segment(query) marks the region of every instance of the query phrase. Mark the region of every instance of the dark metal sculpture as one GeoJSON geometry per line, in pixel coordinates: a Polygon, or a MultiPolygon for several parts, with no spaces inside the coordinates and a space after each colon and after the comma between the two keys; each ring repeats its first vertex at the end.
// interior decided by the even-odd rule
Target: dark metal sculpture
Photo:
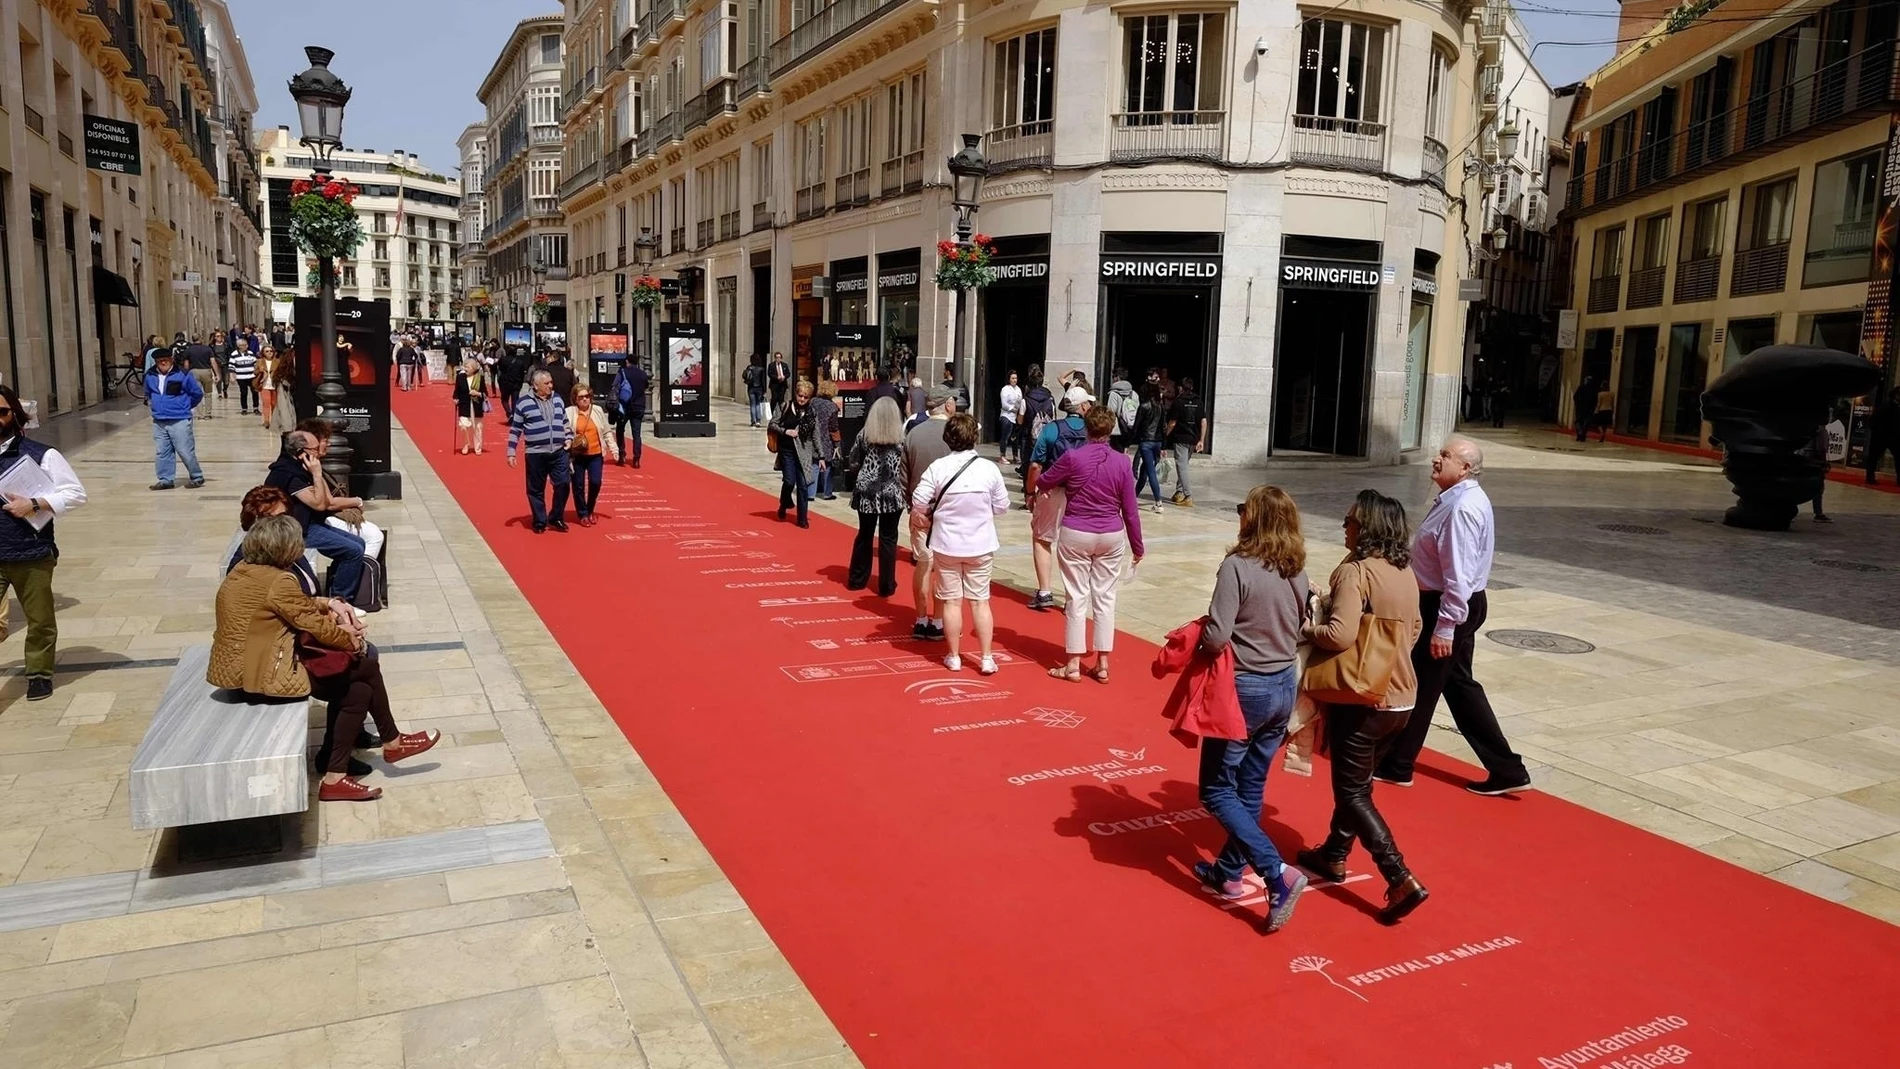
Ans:
{"type": "Polygon", "coordinates": [[[1702,415],[1711,424],[1711,439],[1723,449],[1723,470],[1739,500],[1725,513],[1724,524],[1749,529],[1787,531],[1801,504],[1814,498],[1824,478],[1824,461],[1808,449],[1837,399],[1864,395],[1879,386],[1878,367],[1858,355],[1815,346],[1779,345],[1758,349],[1719,375],[1701,396],[1702,415]]]}

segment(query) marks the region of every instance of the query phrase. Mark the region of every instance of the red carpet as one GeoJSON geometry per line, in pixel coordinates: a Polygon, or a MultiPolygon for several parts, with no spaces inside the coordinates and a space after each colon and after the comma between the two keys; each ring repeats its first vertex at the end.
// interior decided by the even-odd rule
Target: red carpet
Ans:
{"type": "MultiPolygon", "coordinates": [[[[1187,867],[1220,846],[1219,826],[1196,811],[1195,754],[1169,739],[1158,710],[1166,685],[1147,676],[1153,647],[1123,635],[1113,685],[1055,682],[1035,666],[1057,656],[1061,618],[998,600],[999,646],[1020,659],[993,678],[949,674],[908,634],[909,609],[842,589],[850,532],[822,518],[807,532],[773,522],[768,496],[650,449],[643,471],[609,467],[600,527],[535,537],[525,529],[520,476],[502,466],[500,435],[485,458],[448,457],[445,388],[397,398],[404,424],[859,1056],[871,1067],[1126,1067],[1281,1065],[1448,1067],[1827,1066],[1891,1064],[1900,1030],[1883,996],[1900,989],[1900,930],[1546,795],[1475,799],[1454,786],[1471,771],[1438,757],[1411,791],[1380,788],[1379,800],[1432,900],[1396,929],[1371,917],[1383,885],[1375,877],[1308,894],[1286,931],[1261,936],[1259,901],[1226,910],[1199,890],[1187,867]],[[580,603],[612,592],[614,627],[580,603]]],[[[1313,780],[1275,770],[1268,786],[1268,829],[1285,853],[1324,834],[1330,807],[1323,763],[1313,780]]]]}

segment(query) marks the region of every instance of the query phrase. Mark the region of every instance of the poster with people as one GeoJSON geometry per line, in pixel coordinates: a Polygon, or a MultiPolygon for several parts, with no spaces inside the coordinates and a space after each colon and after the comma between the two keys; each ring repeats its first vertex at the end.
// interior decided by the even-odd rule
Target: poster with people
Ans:
{"type": "Polygon", "coordinates": [[[714,433],[709,418],[709,396],[706,388],[710,327],[706,324],[667,323],[660,326],[663,359],[660,421],[663,426],[656,427],[656,434],[666,435],[670,433],[704,435],[714,433]],[[671,432],[664,424],[677,424],[671,432]]]}
{"type": "Polygon", "coordinates": [[[592,323],[587,326],[588,380],[596,396],[604,399],[611,397],[612,385],[628,352],[629,337],[627,324],[592,323]]]}

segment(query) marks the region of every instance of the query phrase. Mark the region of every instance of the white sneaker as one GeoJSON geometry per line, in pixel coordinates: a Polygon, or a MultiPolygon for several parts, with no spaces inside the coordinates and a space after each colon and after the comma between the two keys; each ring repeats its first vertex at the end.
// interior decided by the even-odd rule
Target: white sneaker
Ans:
{"type": "Polygon", "coordinates": [[[1160,502],[1157,501],[1152,504],[1151,508],[1151,512],[1158,515],[1163,513],[1163,508],[1160,502]]]}
{"type": "Polygon", "coordinates": [[[955,654],[948,654],[943,659],[943,663],[949,671],[956,672],[961,670],[961,659],[959,655],[955,654]]]}
{"type": "Polygon", "coordinates": [[[979,673],[986,676],[996,674],[998,668],[993,657],[986,656],[981,659],[979,665],[979,673]]]}

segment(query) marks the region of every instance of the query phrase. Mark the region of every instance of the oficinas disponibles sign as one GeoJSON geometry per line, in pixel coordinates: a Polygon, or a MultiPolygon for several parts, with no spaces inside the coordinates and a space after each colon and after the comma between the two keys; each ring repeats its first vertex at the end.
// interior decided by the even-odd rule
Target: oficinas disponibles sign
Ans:
{"type": "Polygon", "coordinates": [[[1355,262],[1296,259],[1288,258],[1281,262],[1281,283],[1283,287],[1292,288],[1367,291],[1376,290],[1381,284],[1383,275],[1380,265],[1355,262]]]}
{"type": "Polygon", "coordinates": [[[138,177],[142,172],[140,152],[139,131],[137,124],[90,114],[83,116],[83,141],[87,168],[138,177]]]}

